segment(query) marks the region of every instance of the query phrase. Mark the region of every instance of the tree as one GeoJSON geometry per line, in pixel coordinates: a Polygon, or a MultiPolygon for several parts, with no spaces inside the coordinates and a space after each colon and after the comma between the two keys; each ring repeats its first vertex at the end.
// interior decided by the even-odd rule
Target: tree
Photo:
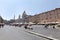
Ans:
{"type": "Polygon", "coordinates": [[[3,23],[3,19],[0,15],[0,23],[3,23]]]}
{"type": "Polygon", "coordinates": [[[22,15],[22,17],[24,20],[27,16],[26,12],[24,11],[22,15]]]}
{"type": "Polygon", "coordinates": [[[22,15],[23,22],[24,24],[27,20],[28,15],[27,15],[25,11],[24,11],[22,15]]]}

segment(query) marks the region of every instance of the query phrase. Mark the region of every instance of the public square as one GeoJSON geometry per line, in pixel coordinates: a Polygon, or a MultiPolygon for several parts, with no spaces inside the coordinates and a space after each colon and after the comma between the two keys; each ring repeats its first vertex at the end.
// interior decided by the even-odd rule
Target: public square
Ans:
{"type": "Polygon", "coordinates": [[[13,26],[6,25],[2,28],[0,28],[0,40],[49,40],[44,38],[28,33],[29,32],[25,32],[26,30],[34,32],[39,33],[46,36],[51,37],[58,39],[60,39],[60,35],[58,34],[60,34],[60,30],[58,29],[47,28],[49,29],[44,28],[44,26],[40,25],[34,25],[30,26],[34,29],[33,30],[25,29],[24,30],[24,26],[18,27],[19,26],[15,26],[17,27],[13,26]]]}

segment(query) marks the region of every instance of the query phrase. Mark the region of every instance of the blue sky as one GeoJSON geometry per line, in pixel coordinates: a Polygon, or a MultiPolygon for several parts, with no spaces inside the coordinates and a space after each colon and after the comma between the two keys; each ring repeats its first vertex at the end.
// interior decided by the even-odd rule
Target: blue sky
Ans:
{"type": "Polygon", "coordinates": [[[23,12],[23,11],[27,11],[25,12],[29,15],[33,15],[38,14],[42,12],[48,11],[56,8],[60,8],[60,0],[0,0],[0,16],[4,17],[3,18],[3,19],[7,19],[8,20],[13,18],[15,13],[16,18],[18,18],[19,13],[21,16],[23,12]]]}

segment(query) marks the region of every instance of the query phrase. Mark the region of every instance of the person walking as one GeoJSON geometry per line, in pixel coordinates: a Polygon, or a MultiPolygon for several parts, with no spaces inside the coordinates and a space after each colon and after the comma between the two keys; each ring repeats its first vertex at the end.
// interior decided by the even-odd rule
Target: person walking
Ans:
{"type": "Polygon", "coordinates": [[[48,25],[45,25],[45,28],[48,28],[48,25]]]}
{"type": "Polygon", "coordinates": [[[27,29],[27,26],[29,25],[25,25],[24,28],[27,29]]]}
{"type": "Polygon", "coordinates": [[[55,29],[55,26],[53,26],[53,29],[55,29]]]}

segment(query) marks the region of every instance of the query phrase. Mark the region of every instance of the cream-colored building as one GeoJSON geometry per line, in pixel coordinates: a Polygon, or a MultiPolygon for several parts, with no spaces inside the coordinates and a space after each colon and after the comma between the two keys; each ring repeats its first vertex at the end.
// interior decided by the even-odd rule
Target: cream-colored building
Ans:
{"type": "Polygon", "coordinates": [[[60,8],[56,8],[56,9],[49,11],[45,12],[32,16],[28,17],[30,23],[31,22],[35,22],[33,23],[38,22],[40,24],[49,23],[53,22],[57,23],[55,22],[60,22],[60,8]]]}

